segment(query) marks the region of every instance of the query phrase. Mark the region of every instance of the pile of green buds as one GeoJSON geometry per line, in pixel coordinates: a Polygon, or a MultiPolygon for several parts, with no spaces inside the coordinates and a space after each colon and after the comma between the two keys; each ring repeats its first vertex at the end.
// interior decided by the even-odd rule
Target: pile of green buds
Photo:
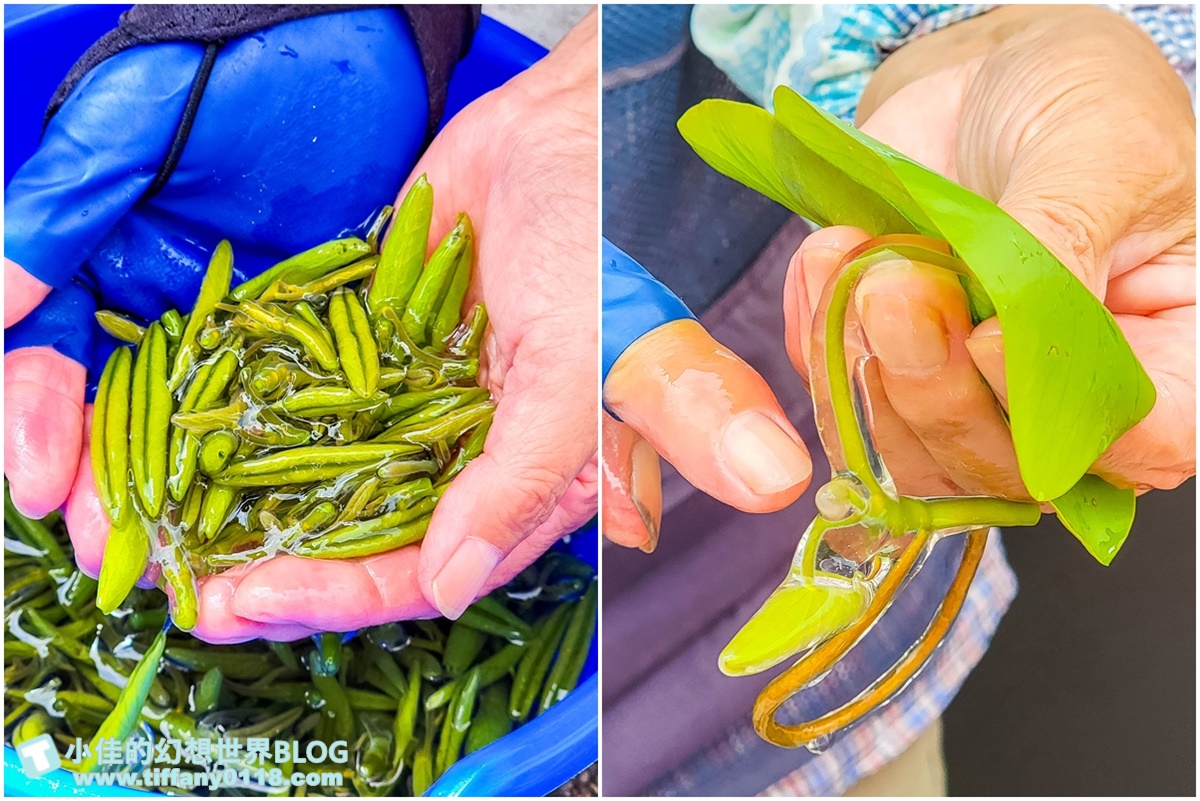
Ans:
{"type": "Polygon", "coordinates": [[[187,631],[196,624],[197,577],[279,552],[322,558],[353,558],[387,552],[421,540],[443,489],[482,449],[494,408],[487,389],[478,386],[479,351],[488,317],[481,303],[462,316],[473,267],[473,230],[465,213],[426,261],[434,192],[422,175],[395,211],[385,209],[364,240],[354,237],[327,242],[284,261],[239,286],[232,288],[233,254],[228,241],[216,247],[192,312],[184,317],[172,309],[146,326],[106,310],[96,316],[107,332],[132,344],[115,349],[98,383],[90,452],[97,492],[112,521],[99,582],[98,606],[106,612],[116,609],[151,563],[161,566],[161,580],[171,589],[173,623],[187,631]],[[391,228],[381,248],[377,246],[388,220],[391,228]]]}
{"type": "MultiPolygon", "coordinates": [[[[550,551],[507,586],[471,606],[459,620],[414,621],[366,628],[344,643],[341,634],[324,634],[292,644],[259,642],[213,647],[167,626],[168,609],[160,592],[135,588],[114,615],[102,615],[95,604],[97,583],[78,571],[58,512],[42,521],[28,521],[16,512],[6,497],[4,574],[5,588],[5,741],[14,746],[48,732],[64,755],[79,740],[89,748],[62,763],[70,771],[139,771],[152,766],[204,773],[206,767],[119,760],[109,767],[96,757],[101,740],[122,742],[121,755],[152,753],[163,738],[192,742],[257,738],[298,743],[300,754],[323,754],[316,762],[275,762],[245,753],[221,764],[238,772],[240,783],[218,789],[217,795],[285,795],[389,796],[420,795],[461,757],[479,750],[558,703],[576,685],[585,663],[596,624],[597,586],[593,569],[562,551],[550,551]],[[290,787],[293,770],[337,775],[338,785],[290,787]],[[338,741],[345,741],[347,758],[339,760],[338,741]]],[[[210,793],[196,781],[192,793],[210,793]]]]}

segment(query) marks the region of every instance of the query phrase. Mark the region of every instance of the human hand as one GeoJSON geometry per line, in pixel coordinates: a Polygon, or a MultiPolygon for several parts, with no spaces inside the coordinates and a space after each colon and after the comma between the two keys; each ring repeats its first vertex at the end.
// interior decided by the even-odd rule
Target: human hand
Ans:
{"type": "MultiPolygon", "coordinates": [[[[221,237],[231,239],[236,255],[235,284],[284,258],[337,235],[347,224],[365,221],[392,199],[417,160],[427,131],[428,93],[420,57],[407,25],[394,10],[352,10],[289,22],[225,44],[217,58],[183,154],[167,185],[153,198],[143,198],[169,146],[204,48],[190,44],[151,45],[123,52],[90,71],[51,120],[38,151],[17,172],[6,192],[5,269],[5,455],[13,502],[23,513],[37,518],[62,505],[81,569],[96,576],[110,525],[95,496],[85,425],[92,408],[85,401],[88,382],[94,383],[115,343],[94,324],[93,312],[100,306],[146,321],[171,308],[190,310],[212,248],[221,237]],[[280,56],[287,47],[305,57],[280,56]]],[[[211,639],[300,634],[247,621],[226,620],[197,631],[211,639]]]]}
{"type": "Polygon", "coordinates": [[[807,486],[813,468],[807,452],[768,385],[753,368],[714,340],[672,294],[619,250],[605,248],[604,279],[605,306],[604,357],[607,374],[604,385],[605,404],[620,420],[606,413],[603,419],[603,449],[605,496],[603,527],[606,537],[619,544],[652,552],[657,545],[662,512],[660,453],[675,465],[686,479],[715,498],[746,511],[765,512],[782,508],[798,498],[807,486]]]}
{"type": "Polygon", "coordinates": [[[394,620],[443,615],[454,618],[482,594],[507,582],[558,540],[595,515],[597,506],[596,453],[597,383],[595,365],[598,330],[596,311],[597,218],[596,17],[594,11],[542,61],[460,112],[439,135],[413,173],[425,173],[436,190],[431,242],[437,243],[461,210],[471,214],[478,242],[478,264],[466,304],[485,302],[491,323],[485,340],[481,382],[491,390],[498,407],[483,451],[447,488],[422,543],[368,559],[334,561],[281,556],[209,579],[202,590],[200,627],[227,626],[233,621],[278,627],[281,636],[301,627],[341,631],[394,620]]]}
{"type": "MultiPolygon", "coordinates": [[[[1147,37],[1113,13],[1088,7],[1018,8],[1004,8],[908,45],[881,66],[860,107],[863,131],[997,203],[1042,241],[1109,309],[1155,385],[1158,399],[1150,415],[1119,439],[1096,462],[1092,471],[1114,484],[1139,490],[1174,487],[1195,473],[1195,122],[1186,89],[1147,37]]],[[[860,319],[867,346],[875,355],[866,372],[876,443],[901,492],[911,495],[983,494],[1028,500],[1002,409],[1005,399],[1003,337],[994,318],[973,327],[962,286],[942,270],[909,265],[868,272],[858,288],[849,319],[860,319]]],[[[822,340],[811,324],[825,286],[846,254],[869,237],[861,230],[835,226],[812,234],[790,263],[784,301],[789,355],[807,380],[812,349],[822,340]]]]}

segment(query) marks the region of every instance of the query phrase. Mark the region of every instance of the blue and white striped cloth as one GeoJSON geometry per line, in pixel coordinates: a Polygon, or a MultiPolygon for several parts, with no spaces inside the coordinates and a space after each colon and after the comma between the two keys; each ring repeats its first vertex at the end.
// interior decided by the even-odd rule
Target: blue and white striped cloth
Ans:
{"type": "MultiPolygon", "coordinates": [[[[696,46],[719,66],[750,98],[769,109],[774,88],[785,84],[847,122],[852,122],[857,103],[874,71],[888,55],[912,40],[997,7],[993,4],[871,4],[774,5],[742,4],[734,5],[697,5],[692,14],[691,31],[696,46]]],[[[1111,5],[1105,6],[1130,19],[1151,37],[1194,95],[1196,51],[1195,10],[1193,5],[1111,5]]]]}

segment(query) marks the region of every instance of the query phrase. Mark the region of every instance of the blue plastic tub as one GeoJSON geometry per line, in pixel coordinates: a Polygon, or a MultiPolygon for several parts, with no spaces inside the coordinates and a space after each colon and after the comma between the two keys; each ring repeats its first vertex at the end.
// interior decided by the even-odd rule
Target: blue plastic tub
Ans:
{"type": "MultiPolygon", "coordinates": [[[[547,794],[579,773],[598,758],[597,642],[595,637],[578,688],[551,710],[451,768],[427,794],[434,796],[530,796],[547,794]]],[[[128,6],[96,5],[5,5],[6,67],[5,96],[5,184],[36,148],[44,109],[60,79],[93,41],[116,24],[117,18],[128,6]]],[[[446,116],[451,116],[477,97],[498,86],[542,57],[546,49],[506,27],[485,17],[471,51],[457,69],[449,91],[446,116]]],[[[35,780],[26,778],[13,748],[4,747],[4,788],[6,796],[144,796],[150,793],[108,788],[78,788],[70,774],[61,770],[35,780]]],[[[571,536],[569,551],[596,567],[598,555],[598,533],[594,521],[571,536]]]]}

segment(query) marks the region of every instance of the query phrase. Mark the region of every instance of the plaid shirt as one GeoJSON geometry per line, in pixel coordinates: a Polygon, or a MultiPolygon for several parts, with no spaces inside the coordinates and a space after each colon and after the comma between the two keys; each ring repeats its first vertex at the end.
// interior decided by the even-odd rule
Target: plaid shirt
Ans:
{"type": "MultiPolygon", "coordinates": [[[[995,5],[912,4],[900,5],[776,5],[696,6],[692,18],[693,41],[751,98],[768,108],[774,88],[785,83],[844,120],[852,121],[859,97],[875,69],[887,55],[919,37],[993,9],[995,5]]],[[[850,730],[837,736],[823,753],[791,752],[793,769],[769,787],[763,795],[837,796],[905,751],[925,728],[940,716],[982,656],[1017,591],[1017,578],[1006,561],[999,532],[992,530],[982,563],[959,616],[942,644],[914,680],[892,700],[850,730]]],[[[1152,38],[1195,97],[1195,9],[1189,5],[1109,5],[1111,9],[1134,21],[1152,38]]],[[[653,790],[666,795],[718,792],[721,771],[733,761],[752,760],[765,765],[774,747],[763,743],[749,725],[729,732],[707,752],[697,756],[653,790]]],[[[816,709],[807,691],[789,702],[800,717],[816,709]]],[[[877,676],[891,664],[890,653],[871,654],[877,676]]]]}
{"type": "MultiPolygon", "coordinates": [[[[739,726],[651,789],[653,795],[727,795],[735,792],[735,785],[727,785],[730,770],[740,772],[735,766],[752,765],[770,785],[762,795],[836,796],[905,751],[925,728],[938,719],[987,649],[994,632],[1017,592],[1017,578],[1007,563],[999,531],[993,530],[977,573],[960,613],[946,638],[913,680],[886,704],[848,730],[835,734],[826,750],[817,755],[803,749],[782,750],[761,740],[750,725],[739,726]]],[[[942,540],[870,635],[844,658],[821,683],[794,696],[781,709],[782,720],[812,717],[849,700],[885,670],[915,641],[931,617],[958,563],[964,537],[954,536],[942,540]]]]}
{"type": "Polygon", "coordinates": [[[911,684],[881,709],[850,731],[827,750],[769,788],[763,795],[792,796],[823,796],[840,795],[860,779],[871,774],[905,751],[922,731],[940,717],[971,671],[983,656],[1001,619],[1016,595],[1017,581],[1005,558],[999,530],[993,530],[977,574],[960,613],[943,643],[911,684]]]}
{"type": "MultiPolygon", "coordinates": [[[[891,53],[915,39],[996,8],[995,4],[882,4],[742,5],[697,5],[693,12],[691,30],[696,46],[711,59],[754,101],[770,109],[774,88],[785,84],[847,122],[852,122],[857,103],[877,66],[891,53]]],[[[1151,37],[1194,95],[1196,51],[1194,6],[1188,5],[1105,5],[1131,20],[1151,37]]]]}

